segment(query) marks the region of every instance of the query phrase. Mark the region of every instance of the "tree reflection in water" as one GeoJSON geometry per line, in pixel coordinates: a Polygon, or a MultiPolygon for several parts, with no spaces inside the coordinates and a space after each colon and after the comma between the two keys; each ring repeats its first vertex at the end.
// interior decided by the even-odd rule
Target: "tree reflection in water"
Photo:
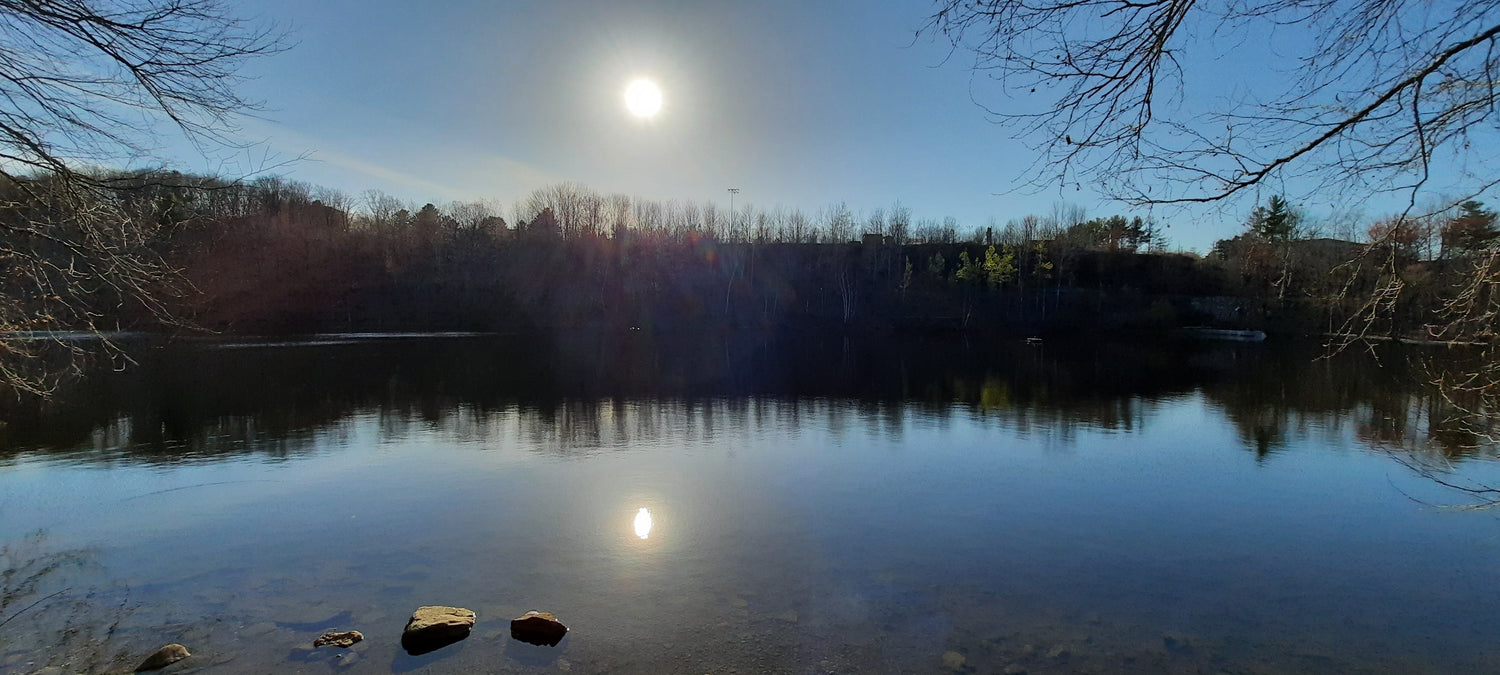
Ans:
{"type": "MultiPolygon", "coordinates": [[[[1349,438],[1372,450],[1431,460],[1439,479],[1442,467],[1492,452],[1480,443],[1484,434],[1422,383],[1433,354],[1404,349],[1322,358],[1317,345],[1049,342],[1031,347],[1017,341],[965,339],[848,339],[839,334],[653,336],[645,332],[623,335],[577,335],[551,340],[487,337],[362,341],[349,344],[227,348],[211,343],[139,344],[140,367],[122,373],[100,370],[49,402],[5,403],[0,466],[39,459],[82,465],[210,464],[235,457],[274,463],[362,434],[382,442],[410,438],[480,444],[509,443],[554,457],[644,449],[663,444],[715,446],[737,438],[771,438],[816,426],[835,438],[900,440],[923,429],[984,425],[1043,441],[1042,448],[1066,447],[1109,432],[1138,432],[1169,423],[1165,411],[1186,406],[1224,417],[1235,430],[1220,447],[1184,447],[1190,452],[1248,453],[1272,465],[1309,446],[1345,447],[1349,438]]],[[[184,617],[157,608],[163,596],[205,586],[212,592],[188,605],[217,615],[228,602],[219,586],[255,589],[253,595],[296,598],[276,581],[192,579],[163,588],[74,590],[52,598],[0,630],[7,651],[0,658],[26,658],[84,670],[121,662],[121,633],[138,626],[177,631],[184,617]],[[69,629],[69,650],[55,657],[42,650],[69,629]],[[115,628],[129,609],[132,594],[142,602],[120,633],[115,628]]],[[[656,551],[688,540],[669,506],[637,495],[611,505],[611,527],[621,527],[634,510],[635,522],[615,535],[656,551]]],[[[6,614],[68,586],[64,570],[91,562],[86,554],[64,557],[36,583],[24,560],[46,558],[45,552],[24,555],[7,548],[6,614]]],[[[261,621],[260,613],[230,610],[225,625],[261,621]]],[[[848,608],[853,626],[868,618],[861,606],[848,608]]],[[[976,604],[975,616],[992,613],[993,607],[976,604]]]]}
{"type": "Polygon", "coordinates": [[[686,430],[708,442],[722,426],[798,425],[810,416],[839,431],[853,409],[881,421],[884,433],[897,437],[911,421],[940,424],[959,414],[1067,444],[1086,428],[1128,431],[1148,425],[1159,404],[1197,395],[1232,422],[1244,447],[1263,461],[1299,442],[1350,433],[1374,450],[1422,455],[1435,453],[1448,462],[1491,451],[1485,442],[1489,429],[1426,385],[1432,374],[1459,362],[1454,354],[1388,346],[1377,355],[1351,352],[1326,358],[1316,344],[1272,344],[1051,341],[1038,348],[1013,339],[849,337],[836,333],[668,335],[630,334],[574,334],[553,338],[487,337],[345,341],[313,340],[301,347],[284,339],[262,349],[244,341],[227,347],[213,342],[145,343],[136,346],[141,366],[119,373],[102,367],[49,402],[7,400],[1,412],[0,461],[25,453],[67,454],[73,461],[175,463],[239,454],[283,459],[313,446],[310,437],[348,435],[352,418],[374,415],[387,438],[406,437],[416,424],[444,429],[460,439],[481,439],[495,424],[511,424],[540,446],[559,453],[629,446],[686,430]]]}

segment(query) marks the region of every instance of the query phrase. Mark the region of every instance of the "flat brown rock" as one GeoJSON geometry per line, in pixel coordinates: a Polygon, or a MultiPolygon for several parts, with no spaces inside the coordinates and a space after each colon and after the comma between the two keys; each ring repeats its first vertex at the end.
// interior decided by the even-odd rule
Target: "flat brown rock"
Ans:
{"type": "Polygon", "coordinates": [[[357,631],[346,631],[348,632],[327,633],[316,639],[313,644],[314,647],[334,646],[338,647],[347,648],[363,640],[363,635],[357,631]]]}
{"type": "Polygon", "coordinates": [[[550,612],[530,611],[520,617],[511,621],[511,634],[513,638],[533,645],[556,646],[566,634],[569,629],[550,612]]]}
{"type": "Polygon", "coordinates": [[[427,653],[461,640],[468,636],[476,618],[476,614],[468,609],[444,606],[424,606],[418,608],[408,622],[402,636],[402,646],[412,655],[427,653]]]}
{"type": "Polygon", "coordinates": [[[192,654],[181,644],[172,643],[159,649],[136,667],[135,672],[157,670],[188,657],[192,654]]]}

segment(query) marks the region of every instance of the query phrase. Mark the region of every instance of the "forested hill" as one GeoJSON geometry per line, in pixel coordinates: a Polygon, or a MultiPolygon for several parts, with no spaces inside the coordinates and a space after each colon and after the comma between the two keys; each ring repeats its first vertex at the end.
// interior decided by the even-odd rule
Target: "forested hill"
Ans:
{"type": "MultiPolygon", "coordinates": [[[[506,219],[481,202],[411,207],[374,192],[361,200],[276,179],[246,185],[173,175],[171,180],[143,181],[121,188],[119,195],[154,232],[144,243],[181,272],[183,284],[165,299],[173,314],[203,328],[238,333],[401,330],[522,330],[591,327],[652,331],[695,327],[772,328],[813,324],[901,330],[976,330],[1023,334],[1131,330],[1156,331],[1190,324],[1307,333],[1327,331],[1356,309],[1388,260],[1373,260],[1367,269],[1343,265],[1365,249],[1350,242],[1248,233],[1221,243],[1209,257],[1162,252],[1159,228],[1142,218],[1022,217],[1003,227],[960,232],[954,222],[914,221],[899,205],[858,222],[842,204],[812,218],[798,212],[741,210],[732,217],[707,205],[656,202],[600,195],[569,184],[537,192],[506,219]]],[[[94,299],[96,313],[123,326],[150,327],[150,314],[101,290],[94,299]]],[[[1417,327],[1440,293],[1434,289],[1426,302],[1382,317],[1376,329],[1388,332],[1417,327]]],[[[1411,251],[1405,264],[1426,265],[1433,280],[1454,261],[1426,260],[1411,251]]]]}

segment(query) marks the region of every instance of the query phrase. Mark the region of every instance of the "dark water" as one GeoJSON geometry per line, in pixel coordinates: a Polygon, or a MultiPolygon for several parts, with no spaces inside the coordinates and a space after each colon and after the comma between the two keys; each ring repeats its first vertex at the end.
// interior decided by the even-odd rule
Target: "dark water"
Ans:
{"type": "Polygon", "coordinates": [[[1468,502],[1410,468],[1426,467],[1451,483],[1500,485],[1500,467],[1459,419],[1416,383],[1422,352],[1316,359],[1317,350],[1273,345],[849,341],[839,336],[660,338],[576,336],[548,343],[497,337],[395,338],[325,337],[298,343],[208,343],[140,346],[138,368],[97,374],[44,406],[10,405],[0,453],[0,536],[5,541],[0,672],[97,672],[133,665],[161,644],[180,641],[196,654],[167,672],[626,672],[654,673],[1055,672],[1500,672],[1493,622],[1500,605],[1500,521],[1493,512],[1427,506],[1468,502]],[[399,634],[412,609],[427,603],[470,607],[480,619],[468,640],[417,658],[400,651],[399,634]],[[507,621],[533,608],[554,612],[573,630],[556,649],[511,641],[507,621]],[[353,629],[367,636],[353,651],[309,648],[321,631],[353,629]],[[637,534],[643,508],[651,528],[637,534]]]}

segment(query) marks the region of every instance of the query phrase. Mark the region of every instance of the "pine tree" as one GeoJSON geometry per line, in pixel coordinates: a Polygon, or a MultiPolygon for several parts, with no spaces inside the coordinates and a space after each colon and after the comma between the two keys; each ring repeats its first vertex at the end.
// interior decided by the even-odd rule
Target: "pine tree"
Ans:
{"type": "Polygon", "coordinates": [[[940,282],[946,278],[946,261],[940,251],[931,257],[928,264],[928,275],[935,281],[940,282]]]}
{"type": "Polygon", "coordinates": [[[1445,251],[1473,252],[1485,249],[1494,244],[1500,236],[1500,232],[1496,228],[1497,213],[1493,211],[1484,210],[1482,201],[1469,200],[1460,204],[1460,213],[1443,225],[1442,244],[1445,251]]]}
{"type": "Polygon", "coordinates": [[[1265,206],[1258,206],[1252,211],[1247,224],[1251,233],[1264,239],[1273,240],[1288,240],[1296,237],[1300,225],[1301,213],[1282,197],[1272,195],[1265,206]]]}

